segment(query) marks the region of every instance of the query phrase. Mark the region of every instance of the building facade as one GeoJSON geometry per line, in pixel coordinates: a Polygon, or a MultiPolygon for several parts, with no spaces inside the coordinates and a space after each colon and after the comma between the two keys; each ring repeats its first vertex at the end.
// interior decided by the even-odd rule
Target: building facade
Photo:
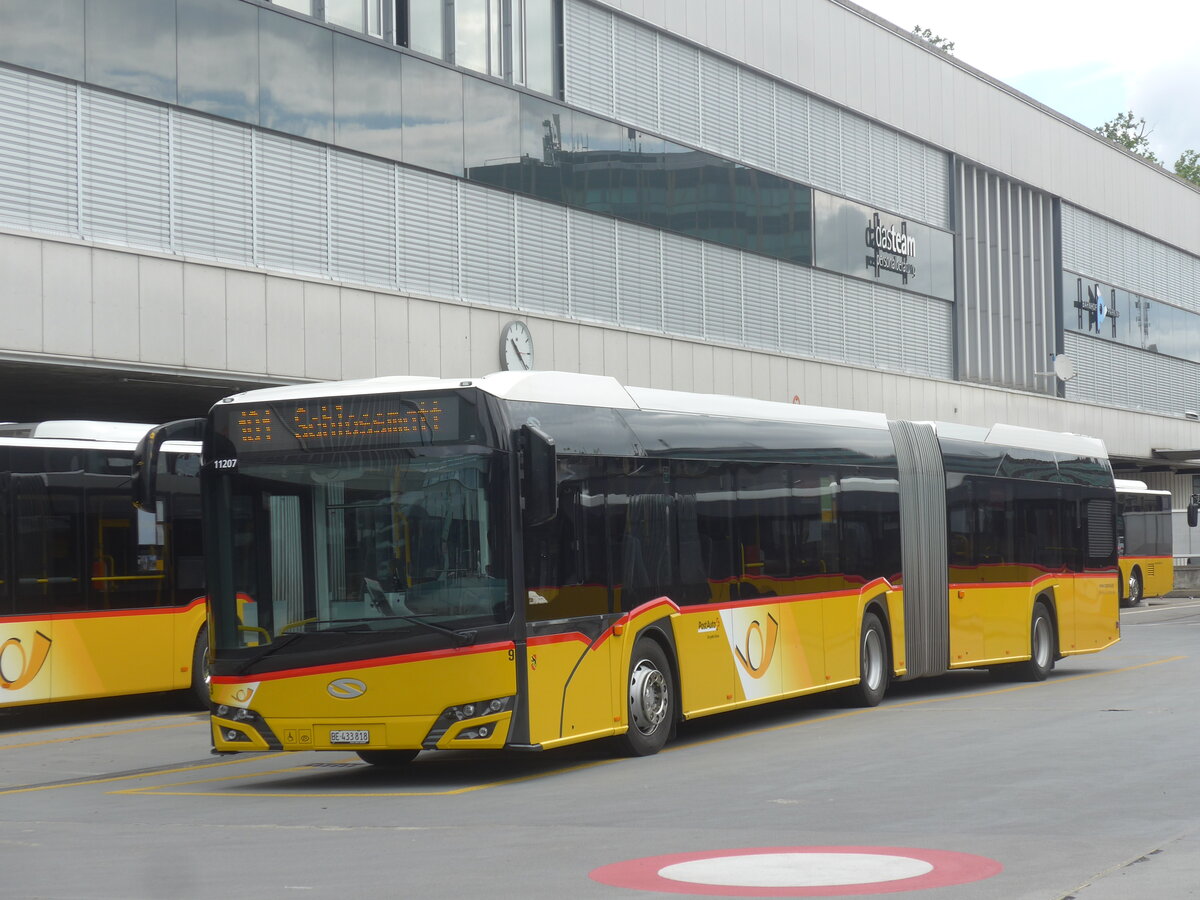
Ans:
{"type": "Polygon", "coordinates": [[[127,408],[124,418],[154,418],[149,391],[186,416],[237,386],[392,374],[479,375],[506,365],[609,374],[631,384],[882,411],[890,416],[1071,430],[1104,438],[1121,471],[1168,489],[1185,505],[1200,467],[1200,191],[852,4],[835,0],[86,0],[0,0],[0,298],[7,326],[0,335],[0,375],[13,419],[127,408]],[[527,327],[521,354],[507,353],[513,319],[527,327]]]}

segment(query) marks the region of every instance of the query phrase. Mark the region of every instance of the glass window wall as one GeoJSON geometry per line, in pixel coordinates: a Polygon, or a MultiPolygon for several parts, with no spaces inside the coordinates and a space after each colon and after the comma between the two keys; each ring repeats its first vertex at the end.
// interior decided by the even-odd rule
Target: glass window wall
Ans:
{"type": "Polygon", "coordinates": [[[85,79],[91,83],[170,103],[177,102],[176,4],[156,0],[88,0],[85,36],[85,79]]]}
{"type": "Polygon", "coordinates": [[[464,150],[463,77],[461,73],[409,56],[402,59],[402,95],[403,117],[402,156],[405,163],[461,177],[464,173],[464,150]]]}
{"type": "Polygon", "coordinates": [[[260,123],[265,127],[320,141],[333,141],[333,31],[260,9],[260,123]]]}
{"type": "Polygon", "coordinates": [[[275,5],[307,15],[313,15],[313,0],[271,0],[275,5]]]}
{"type": "Polygon", "coordinates": [[[364,0],[324,0],[325,10],[325,18],[329,23],[364,33],[366,29],[364,0]]]}
{"type": "Polygon", "coordinates": [[[335,144],[386,158],[399,159],[402,155],[402,56],[389,48],[340,34],[334,38],[334,106],[335,144]]]}
{"type": "MultiPolygon", "coordinates": [[[[559,6],[556,0],[513,0],[514,4],[520,4],[522,11],[521,22],[523,29],[518,54],[517,41],[514,37],[514,73],[517,68],[517,58],[523,59],[523,80],[518,81],[532,90],[556,97],[559,93],[556,76],[560,42],[557,11],[559,6]]],[[[514,34],[517,29],[514,15],[514,34]]]]}
{"type": "Polygon", "coordinates": [[[407,37],[407,46],[411,49],[438,58],[445,58],[445,0],[404,0],[396,5],[399,11],[398,17],[405,27],[398,30],[398,37],[407,37]]]}
{"type": "Polygon", "coordinates": [[[1125,345],[1200,363],[1200,314],[1149,298],[1069,272],[1063,272],[1063,323],[1066,330],[1090,334],[1125,345]]]}
{"type": "Polygon", "coordinates": [[[39,0],[35,4],[25,0],[0,0],[0,23],[20,23],[20,27],[0,27],[0,59],[13,64],[81,81],[84,76],[84,11],[83,0],[39,0]]]}
{"type": "Polygon", "coordinates": [[[259,72],[258,65],[258,11],[248,4],[234,3],[215,4],[208,0],[177,0],[179,80],[179,105],[248,123],[258,123],[259,72]]]}

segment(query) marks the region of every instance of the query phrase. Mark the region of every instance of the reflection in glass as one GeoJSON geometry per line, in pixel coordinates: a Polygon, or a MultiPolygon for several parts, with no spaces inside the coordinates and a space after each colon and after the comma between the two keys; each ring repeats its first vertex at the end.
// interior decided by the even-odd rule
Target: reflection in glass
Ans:
{"type": "Polygon", "coordinates": [[[392,159],[400,159],[402,148],[402,104],[401,55],[394,50],[340,33],[334,40],[334,92],[335,144],[392,159]]]}
{"type": "Polygon", "coordinates": [[[501,40],[503,31],[500,0],[454,0],[455,65],[500,77],[504,75],[501,40]]]}
{"type": "Polygon", "coordinates": [[[179,43],[179,104],[248,123],[258,122],[258,12],[247,4],[214,4],[207,0],[177,0],[179,43]]]}
{"type": "MultiPolygon", "coordinates": [[[[807,187],[601,119],[523,94],[520,98],[520,140],[518,161],[506,161],[501,155],[482,159],[469,154],[468,178],[578,208],[788,260],[811,264],[811,192],[807,187]]],[[[480,114],[468,105],[468,147],[474,144],[471,121],[480,114]]]]}
{"type": "Polygon", "coordinates": [[[515,184],[507,184],[505,178],[509,169],[519,162],[521,156],[519,95],[510,89],[474,78],[466,78],[465,82],[464,99],[465,126],[464,135],[465,168],[468,178],[473,178],[472,171],[479,168],[484,176],[476,180],[487,181],[489,173],[502,175],[501,181],[491,183],[520,191],[519,178],[515,184]]]}
{"type": "Polygon", "coordinates": [[[403,161],[407,164],[435,170],[461,177],[464,173],[463,128],[463,77],[460,73],[408,56],[402,58],[403,84],[403,161]]]}
{"type": "Polygon", "coordinates": [[[409,49],[439,58],[445,58],[444,37],[443,0],[408,0],[407,6],[408,12],[407,32],[409,49]]]}
{"type": "Polygon", "coordinates": [[[312,15],[312,0],[269,0],[275,5],[308,15],[312,15]]]}
{"type": "Polygon", "coordinates": [[[333,141],[333,32],[302,21],[260,9],[260,124],[266,127],[320,141],[333,141]]]}
{"type": "Polygon", "coordinates": [[[164,3],[160,0],[88,0],[85,39],[85,77],[87,81],[137,95],[172,103],[177,101],[176,78],[177,59],[175,3],[164,3]]]}
{"type": "Polygon", "coordinates": [[[0,27],[0,59],[18,65],[78,80],[84,78],[84,29],[83,0],[39,0],[35,4],[25,0],[0,0],[0,23],[20,22],[20,27],[0,27]]]}
{"type": "Polygon", "coordinates": [[[1065,271],[1063,277],[1063,323],[1066,330],[1089,334],[1113,340],[1125,345],[1179,358],[1200,362],[1200,315],[1065,271]],[[1099,292],[1106,302],[1104,320],[1100,322],[1095,300],[1099,292]]]}
{"type": "Polygon", "coordinates": [[[325,18],[329,23],[361,32],[365,31],[364,12],[364,5],[363,0],[325,0],[325,18]]]}
{"type": "MultiPolygon", "coordinates": [[[[555,76],[557,53],[557,38],[555,24],[555,0],[513,0],[523,4],[525,25],[524,42],[525,77],[523,83],[532,90],[549,95],[555,95],[555,76]]],[[[514,46],[514,59],[516,54],[514,46]]]]}

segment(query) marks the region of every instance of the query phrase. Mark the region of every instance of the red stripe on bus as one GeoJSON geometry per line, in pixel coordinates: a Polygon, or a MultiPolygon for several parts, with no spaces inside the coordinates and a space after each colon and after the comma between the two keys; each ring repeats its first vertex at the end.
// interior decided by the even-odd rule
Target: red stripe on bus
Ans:
{"type": "Polygon", "coordinates": [[[591,639],[579,632],[566,632],[560,634],[544,635],[527,638],[527,646],[545,646],[559,643],[574,642],[579,642],[587,645],[591,645],[591,639]]]}
{"type": "Polygon", "coordinates": [[[325,674],[356,669],[373,668],[391,665],[509,650],[513,650],[516,646],[511,642],[506,642],[478,646],[438,650],[317,666],[283,670],[248,676],[211,676],[211,682],[232,685],[283,679],[301,676],[325,674]]]}

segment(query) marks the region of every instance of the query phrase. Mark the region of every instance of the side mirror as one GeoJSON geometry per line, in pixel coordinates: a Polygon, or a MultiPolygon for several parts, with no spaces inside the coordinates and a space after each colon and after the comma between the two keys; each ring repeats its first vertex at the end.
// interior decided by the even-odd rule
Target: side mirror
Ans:
{"type": "Polygon", "coordinates": [[[174,440],[200,441],[203,435],[205,419],[197,418],[170,422],[151,429],[137,444],[133,453],[132,496],[133,505],[139,509],[153,510],[156,497],[156,480],[158,465],[158,453],[163,443],[174,440]]]}
{"type": "Polygon", "coordinates": [[[557,514],[557,470],[555,441],[534,424],[524,424],[518,434],[524,519],[527,525],[537,525],[547,522],[557,514]]]}
{"type": "Polygon", "coordinates": [[[1187,506],[1187,520],[1189,527],[1196,527],[1200,521],[1200,499],[1194,496],[1191,503],[1187,506]]]}

